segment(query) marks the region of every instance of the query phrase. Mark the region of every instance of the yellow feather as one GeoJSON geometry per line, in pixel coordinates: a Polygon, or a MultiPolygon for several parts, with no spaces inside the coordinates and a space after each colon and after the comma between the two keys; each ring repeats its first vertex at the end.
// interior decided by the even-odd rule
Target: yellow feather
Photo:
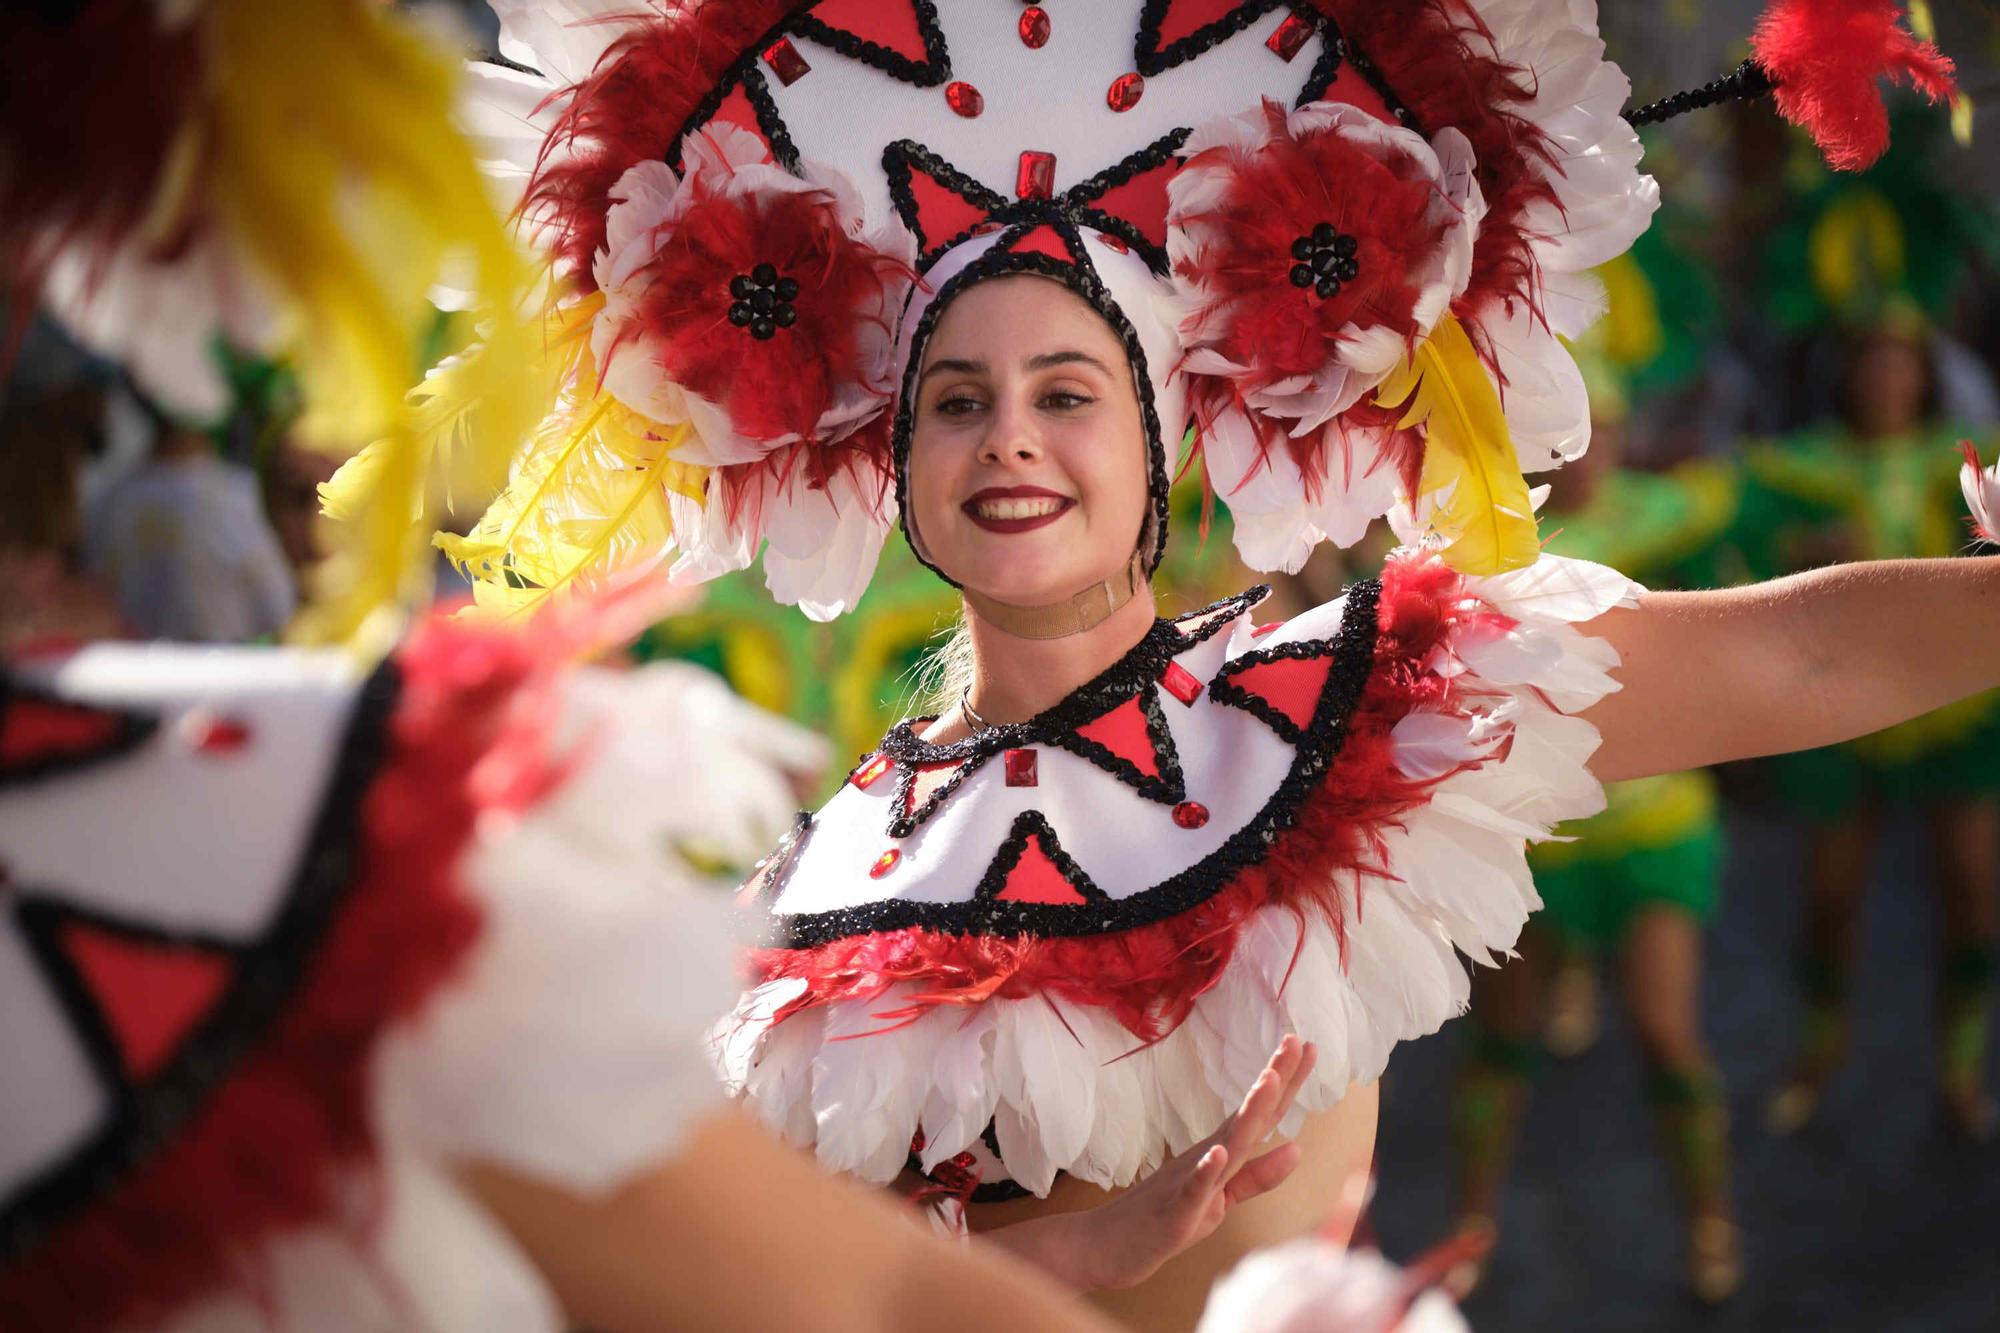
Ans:
{"type": "Polygon", "coordinates": [[[1433,502],[1429,518],[1431,529],[1446,540],[1442,556],[1452,567],[1469,574],[1487,575],[1533,563],[1539,551],[1536,521],[1496,387],[1459,321],[1449,314],[1377,390],[1378,405],[1403,408],[1400,429],[1423,425],[1426,445],[1418,495],[1433,502]]]}
{"type": "Polygon", "coordinates": [[[458,62],[387,8],[350,0],[211,0],[205,7],[211,76],[205,128],[210,195],[217,217],[275,297],[308,403],[300,431],[311,441],[343,453],[376,440],[330,488],[334,542],[293,636],[313,642],[380,638],[399,604],[420,600],[428,588],[425,526],[431,457],[454,430],[442,398],[479,404],[478,433],[497,449],[509,449],[537,414],[534,342],[516,310],[528,276],[451,115],[458,62]],[[480,304],[483,353],[454,367],[448,392],[405,398],[415,358],[432,315],[424,292],[454,264],[470,271],[480,304]]]}
{"type": "Polygon", "coordinates": [[[652,562],[672,546],[670,495],[701,496],[705,470],[675,461],[670,457],[691,432],[685,423],[665,431],[621,405],[595,384],[570,398],[542,427],[523,450],[511,482],[467,537],[440,533],[435,544],[474,580],[477,606],[510,618],[536,610],[558,593],[591,586],[604,577],[652,562]]]}

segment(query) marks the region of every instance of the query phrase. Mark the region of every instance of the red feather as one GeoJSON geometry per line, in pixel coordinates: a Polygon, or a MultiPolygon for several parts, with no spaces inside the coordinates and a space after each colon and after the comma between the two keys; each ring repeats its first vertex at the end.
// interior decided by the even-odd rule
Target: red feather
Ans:
{"type": "MultiPolygon", "coordinates": [[[[0,296],[9,307],[10,348],[33,314],[51,260],[63,250],[77,250],[101,261],[136,233],[154,208],[170,146],[193,114],[204,76],[199,20],[167,27],[154,0],[91,0],[66,19],[49,17],[64,6],[9,5],[0,11],[0,296]]],[[[187,219],[170,219],[158,242],[163,253],[183,237],[187,219]]]]}
{"type": "Polygon", "coordinates": [[[590,263],[603,244],[611,189],[626,170],[638,162],[664,160],[709,92],[719,83],[730,65],[794,8],[800,0],[699,0],[664,13],[634,14],[637,24],[607,49],[590,75],[558,96],[565,104],[524,197],[522,212],[549,219],[556,230],[555,252],[583,291],[595,290],[590,263]]]}
{"type": "Polygon", "coordinates": [[[1533,298],[1540,277],[1520,221],[1530,204],[1553,199],[1555,193],[1543,175],[1557,161],[1548,139],[1516,110],[1534,99],[1531,74],[1492,56],[1489,31],[1466,0],[1413,0],[1392,6],[1375,0],[1313,0],[1314,7],[1333,18],[1346,38],[1369,59],[1427,136],[1449,126],[1465,133],[1475,152],[1479,182],[1489,209],[1478,236],[1470,285],[1453,310],[1469,318],[1496,302],[1533,298]]]}
{"type": "Polygon", "coordinates": [[[1776,101],[1782,116],[1808,131],[1835,169],[1862,170],[1878,159],[1887,148],[1890,127],[1878,82],[1885,77],[1918,88],[1933,102],[1956,95],[1953,63],[1931,43],[1919,41],[1901,26],[1903,6],[1895,0],[1773,0],[1760,20],[1751,42],[1754,58],[1776,85],[1776,101]]]}
{"type": "Polygon", "coordinates": [[[1352,883],[1358,911],[1363,875],[1383,873],[1382,832],[1425,801],[1440,778],[1419,782],[1405,777],[1395,765],[1390,731],[1411,710],[1450,708],[1454,686],[1422,667],[1440,641],[1483,606],[1462,596],[1463,579],[1435,560],[1410,556],[1393,560],[1384,571],[1374,666],[1338,758],[1260,863],[1245,868],[1207,901],[1168,919],[1125,931],[1088,937],[995,937],[906,929],[852,937],[802,950],[757,950],[753,962],[760,979],[804,978],[809,990],[778,1019],[806,1007],[847,999],[874,1000],[902,981],[922,987],[908,1007],[882,1017],[901,1020],[931,1004],[975,1004],[995,995],[1017,998],[1043,993],[1106,1009],[1139,1040],[1156,1040],[1186,1021],[1194,1000],[1213,986],[1230,960],[1242,922],[1262,907],[1277,906],[1301,916],[1317,913],[1344,940],[1343,886],[1352,883]]]}

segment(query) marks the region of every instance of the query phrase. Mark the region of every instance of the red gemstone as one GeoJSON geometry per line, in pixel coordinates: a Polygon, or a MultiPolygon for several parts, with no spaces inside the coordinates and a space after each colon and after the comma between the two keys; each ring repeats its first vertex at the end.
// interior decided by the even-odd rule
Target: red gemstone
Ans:
{"type": "Polygon", "coordinates": [[[985,235],[1004,230],[1004,224],[988,219],[974,225],[970,230],[970,234],[974,236],[985,235]]]}
{"type": "Polygon", "coordinates": [[[1137,105],[1144,91],[1144,78],[1136,72],[1127,72],[1113,81],[1107,92],[1107,103],[1114,112],[1124,112],[1137,105]]]}
{"type": "Polygon", "coordinates": [[[946,87],[945,94],[949,107],[961,117],[972,118],[979,116],[984,109],[983,97],[972,84],[955,80],[946,87]]]}
{"type": "Polygon", "coordinates": [[[1034,787],[1038,785],[1037,752],[1032,749],[1009,749],[1004,752],[1005,784],[1010,787],[1034,787]]]}
{"type": "Polygon", "coordinates": [[[885,754],[877,754],[858,767],[850,777],[850,781],[859,789],[866,789],[883,776],[891,766],[891,762],[885,754]]]}
{"type": "Polygon", "coordinates": [[[181,724],[186,742],[197,752],[208,754],[227,754],[239,751],[249,743],[252,733],[249,725],[239,719],[198,710],[187,715],[181,724]]]}
{"type": "Polygon", "coordinates": [[[1187,830],[1196,830],[1205,826],[1209,819],[1209,813],[1206,807],[1194,801],[1184,801],[1176,806],[1172,813],[1173,820],[1181,828],[1187,830]]]}
{"type": "Polygon", "coordinates": [[[783,85],[789,86],[809,72],[810,66],[799,53],[788,38],[782,38],[764,50],[762,60],[783,85]]]}
{"type": "Polygon", "coordinates": [[[1176,662],[1169,662],[1160,682],[1165,689],[1186,705],[1192,705],[1199,696],[1203,687],[1199,679],[1176,662]]]}
{"type": "Polygon", "coordinates": [[[1287,622],[1281,621],[1274,621],[1266,624],[1254,627],[1251,632],[1251,638],[1260,638],[1282,627],[1287,622]]]}
{"type": "Polygon", "coordinates": [[[901,858],[900,849],[890,848],[882,853],[873,864],[869,873],[871,877],[878,879],[884,877],[897,865],[901,858]]]}
{"type": "Polygon", "coordinates": [[[1039,49],[1047,43],[1051,30],[1050,20],[1046,12],[1038,6],[1031,6],[1022,13],[1018,27],[1021,40],[1030,49],[1039,49]]]}
{"type": "Polygon", "coordinates": [[[1105,247],[1121,254],[1129,253],[1129,246],[1123,239],[1111,233],[1099,233],[1099,239],[1105,247]]]}
{"type": "Polygon", "coordinates": [[[1017,176],[1017,197],[1021,199],[1048,199],[1053,193],[1054,154],[1028,149],[1020,154],[1017,176]]]}
{"type": "Polygon", "coordinates": [[[1293,12],[1272,33],[1266,43],[1268,48],[1286,62],[1292,61],[1315,31],[1312,24],[1293,12]]]}

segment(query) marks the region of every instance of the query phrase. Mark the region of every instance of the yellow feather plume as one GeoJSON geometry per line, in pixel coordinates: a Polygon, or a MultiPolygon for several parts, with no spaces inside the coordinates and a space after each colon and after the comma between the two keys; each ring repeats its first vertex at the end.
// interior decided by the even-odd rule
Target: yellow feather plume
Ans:
{"type": "Polygon", "coordinates": [[[1449,314],[1377,390],[1376,403],[1404,410],[1398,427],[1424,426],[1426,439],[1419,495],[1431,502],[1430,527],[1447,541],[1441,556],[1453,567],[1471,575],[1488,575],[1533,563],[1539,552],[1536,521],[1496,387],[1461,324],[1449,314]]]}
{"type": "Polygon", "coordinates": [[[671,456],[691,432],[686,423],[666,429],[624,407],[598,384],[586,365],[575,386],[524,447],[507,488],[468,535],[440,534],[435,542],[474,582],[475,605],[503,619],[534,611],[559,593],[590,586],[609,575],[642,567],[671,548],[670,495],[701,498],[707,470],[675,461],[671,456]]]}
{"type": "Polygon", "coordinates": [[[437,438],[423,420],[425,400],[404,398],[431,311],[424,294],[453,264],[472,274],[485,341],[483,355],[458,367],[454,396],[481,403],[480,433],[509,446],[534,418],[533,344],[517,310],[527,273],[451,115],[458,62],[392,11],[360,0],[210,0],[205,10],[212,82],[202,130],[215,215],[276,296],[308,405],[300,430],[309,441],[347,454],[369,440],[380,441],[329,498],[342,516],[313,598],[292,632],[307,641],[386,641],[403,603],[419,597],[426,584],[427,443],[437,438]]]}

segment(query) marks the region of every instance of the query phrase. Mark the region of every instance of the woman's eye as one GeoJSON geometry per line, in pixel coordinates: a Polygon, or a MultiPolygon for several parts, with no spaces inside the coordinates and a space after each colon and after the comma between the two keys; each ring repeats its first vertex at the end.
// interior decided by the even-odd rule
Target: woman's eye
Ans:
{"type": "Polygon", "coordinates": [[[978,409],[981,405],[977,399],[967,395],[952,395],[939,400],[933,407],[934,412],[947,416],[962,416],[978,409]]]}
{"type": "Polygon", "coordinates": [[[1067,390],[1056,390],[1044,396],[1043,405],[1058,410],[1068,410],[1088,405],[1096,400],[1092,396],[1067,390]]]}

